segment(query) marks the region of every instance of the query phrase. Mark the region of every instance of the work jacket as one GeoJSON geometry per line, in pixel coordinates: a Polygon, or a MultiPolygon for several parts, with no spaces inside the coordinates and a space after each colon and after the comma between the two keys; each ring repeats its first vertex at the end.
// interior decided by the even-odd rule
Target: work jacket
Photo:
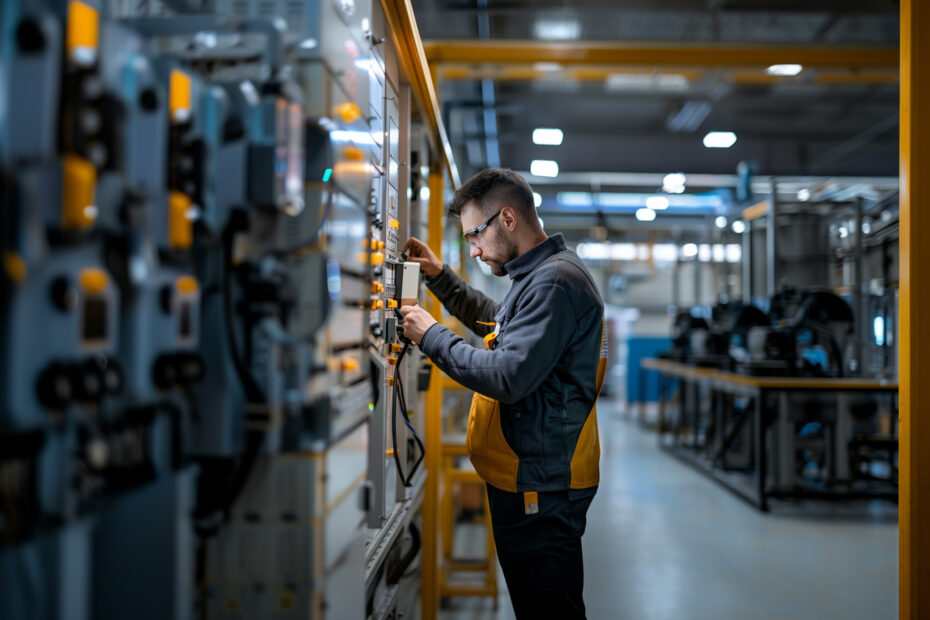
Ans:
{"type": "Polygon", "coordinates": [[[510,492],[551,491],[595,488],[599,480],[598,462],[600,454],[595,405],[607,362],[603,303],[590,275],[575,253],[566,248],[563,235],[554,235],[504,266],[513,283],[504,300],[499,304],[469,286],[447,266],[426,284],[452,314],[485,340],[487,348],[475,348],[440,323],[428,328],[419,347],[436,365],[458,383],[475,392],[469,417],[466,444],[472,463],[484,481],[510,492]]]}

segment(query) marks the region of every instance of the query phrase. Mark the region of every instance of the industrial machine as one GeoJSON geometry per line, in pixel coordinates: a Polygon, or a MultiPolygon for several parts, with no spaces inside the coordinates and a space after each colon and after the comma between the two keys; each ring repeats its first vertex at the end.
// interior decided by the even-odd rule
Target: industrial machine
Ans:
{"type": "MultiPolygon", "coordinates": [[[[708,471],[740,471],[766,480],[755,482],[764,498],[770,495],[827,497],[895,497],[897,464],[896,443],[892,422],[895,403],[885,390],[848,389],[844,384],[830,384],[829,380],[863,376],[862,347],[854,332],[857,324],[851,304],[832,290],[817,288],[802,290],[785,287],[767,300],[768,314],[754,305],[732,302],[719,304],[713,308],[711,323],[700,317],[700,310],[682,310],[676,317],[669,359],[724,371],[714,380],[702,380],[686,373],[680,376],[677,390],[678,414],[672,426],[675,438],[671,449],[708,471]]],[[[874,310],[881,317],[880,330],[888,313],[886,296],[875,296],[874,310]]],[[[735,480],[724,475],[727,485],[735,480]]]]}
{"type": "Polygon", "coordinates": [[[418,265],[404,261],[401,243],[424,226],[417,199],[428,150],[411,120],[414,103],[379,2],[306,2],[287,9],[262,2],[217,2],[201,13],[179,12],[180,3],[128,3],[91,0],[12,1],[0,10],[0,314],[0,615],[4,620],[142,618],[385,618],[406,614],[417,601],[424,450],[421,393],[430,378],[420,355],[398,329],[398,308],[421,298],[418,265]]]}
{"type": "MultiPolygon", "coordinates": [[[[848,303],[831,291],[815,290],[797,294],[796,310],[773,326],[752,326],[741,336],[745,345],[739,351],[735,366],[736,370],[745,374],[764,375],[820,377],[842,377],[849,373],[849,352],[853,321],[852,311],[848,303]]],[[[775,306],[782,312],[783,307],[780,303],[775,306]]]]}

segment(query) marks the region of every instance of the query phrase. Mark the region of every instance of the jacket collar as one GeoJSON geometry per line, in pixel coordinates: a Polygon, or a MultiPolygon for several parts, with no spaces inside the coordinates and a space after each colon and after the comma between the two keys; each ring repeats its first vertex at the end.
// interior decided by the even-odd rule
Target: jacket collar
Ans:
{"type": "Polygon", "coordinates": [[[564,234],[559,233],[550,236],[544,241],[538,244],[520,256],[506,263],[504,267],[508,275],[512,279],[517,279],[531,272],[548,258],[557,253],[566,249],[564,234]]]}

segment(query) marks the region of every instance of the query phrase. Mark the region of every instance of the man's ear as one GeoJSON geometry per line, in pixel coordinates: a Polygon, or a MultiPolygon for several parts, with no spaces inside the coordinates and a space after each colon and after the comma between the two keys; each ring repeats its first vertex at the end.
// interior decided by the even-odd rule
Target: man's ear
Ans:
{"type": "Polygon", "coordinates": [[[516,213],[512,208],[508,206],[504,206],[501,210],[500,218],[508,230],[512,231],[515,229],[517,222],[517,217],[516,213]]]}

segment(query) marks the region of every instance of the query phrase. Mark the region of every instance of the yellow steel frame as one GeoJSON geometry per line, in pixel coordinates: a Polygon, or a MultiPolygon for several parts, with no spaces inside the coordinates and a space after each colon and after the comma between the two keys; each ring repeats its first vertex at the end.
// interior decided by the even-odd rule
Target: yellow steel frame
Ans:
{"type": "MultiPolygon", "coordinates": [[[[441,418],[443,395],[443,378],[440,370],[434,366],[426,398],[426,451],[425,462],[427,474],[422,512],[424,534],[421,560],[422,572],[421,598],[422,620],[434,620],[438,614],[441,581],[439,562],[440,502],[440,487],[442,458],[441,451],[442,437],[441,418]]],[[[444,228],[444,179],[442,166],[435,159],[431,164],[428,182],[430,191],[428,222],[428,244],[437,257],[442,258],[442,243],[444,228]]],[[[436,297],[430,292],[427,309],[438,322],[442,320],[441,305],[436,297]]]]}
{"type": "Polygon", "coordinates": [[[690,43],[570,42],[545,42],[529,40],[506,41],[434,40],[423,45],[429,63],[461,63],[470,64],[493,63],[513,65],[540,63],[557,63],[561,65],[732,68],[764,68],[774,64],[798,63],[806,67],[831,68],[845,68],[854,67],[868,69],[897,68],[899,61],[898,47],[850,47],[846,48],[814,46],[800,47],[690,43]]]}
{"type": "Polygon", "coordinates": [[[484,482],[476,472],[456,468],[454,464],[455,457],[467,454],[464,445],[444,444],[442,449],[443,457],[443,478],[445,487],[442,494],[442,510],[441,519],[443,567],[441,589],[441,596],[484,596],[492,598],[496,609],[498,592],[497,575],[497,559],[488,502],[485,496],[482,516],[486,533],[486,553],[483,559],[473,562],[465,562],[455,559],[453,553],[455,519],[452,488],[454,483],[477,485],[484,491],[486,487],[484,482]],[[484,584],[463,583],[447,580],[447,573],[462,571],[483,572],[484,576],[484,584]]]}
{"type": "Polygon", "coordinates": [[[768,211],[768,200],[764,200],[742,210],[742,219],[748,221],[756,219],[765,215],[768,211]]]}
{"type": "Polygon", "coordinates": [[[900,327],[899,376],[900,387],[899,460],[900,481],[899,488],[899,615],[902,620],[910,620],[930,617],[930,528],[930,451],[926,447],[930,431],[930,419],[925,408],[930,401],[930,364],[927,359],[930,348],[930,291],[925,284],[930,269],[930,245],[926,242],[930,231],[930,184],[927,180],[930,164],[930,43],[926,36],[930,29],[930,7],[925,0],[902,0],[900,20],[901,27],[900,156],[900,327]]]}
{"type": "MultiPolygon", "coordinates": [[[[436,72],[428,65],[409,0],[381,0],[391,36],[396,48],[403,73],[409,83],[428,131],[431,150],[429,180],[430,197],[428,211],[428,245],[441,260],[444,217],[444,191],[447,180],[454,189],[460,185],[459,175],[440,113],[437,93],[436,72]]],[[[441,479],[441,419],[443,388],[441,372],[435,368],[426,397],[425,430],[427,447],[425,461],[427,473],[422,511],[424,537],[421,558],[422,573],[421,594],[421,615],[424,620],[433,620],[437,617],[442,577],[439,565],[439,490],[441,479]]],[[[441,305],[431,293],[425,305],[434,318],[441,322],[441,305]]]]}
{"type": "MultiPolygon", "coordinates": [[[[580,82],[604,82],[613,76],[651,75],[656,76],[671,75],[685,77],[690,83],[699,80],[706,72],[692,68],[665,68],[661,69],[623,66],[574,66],[551,71],[520,64],[468,64],[450,63],[441,65],[440,76],[446,81],[473,81],[487,79],[498,81],[535,81],[556,79],[580,82]]],[[[826,85],[851,84],[897,84],[899,75],[896,67],[879,69],[863,70],[856,68],[817,70],[812,73],[804,73],[797,77],[785,77],[769,75],[760,70],[731,70],[726,79],[735,84],[770,84],[792,82],[799,82],[826,85]]]]}
{"type": "Polygon", "coordinates": [[[412,7],[409,0],[381,0],[402,67],[428,126],[430,142],[434,151],[442,157],[453,188],[457,187],[460,183],[459,175],[440,113],[438,99],[414,16],[412,7]]]}

